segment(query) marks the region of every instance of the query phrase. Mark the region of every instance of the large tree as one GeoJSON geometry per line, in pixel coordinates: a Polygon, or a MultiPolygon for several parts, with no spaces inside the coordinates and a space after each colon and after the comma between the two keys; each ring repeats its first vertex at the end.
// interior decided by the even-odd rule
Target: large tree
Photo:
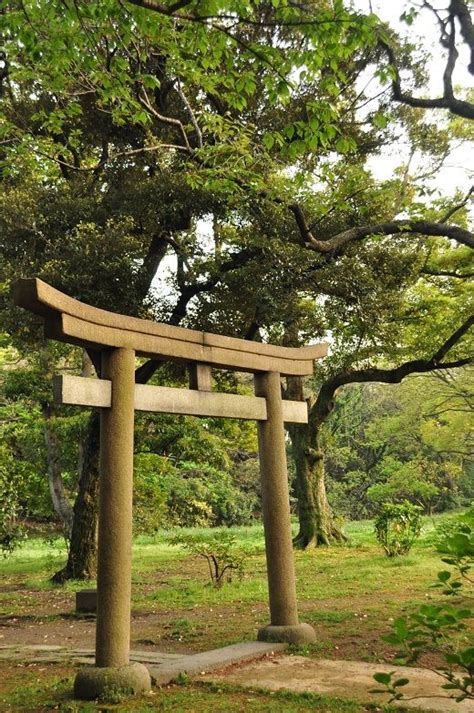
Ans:
{"type": "MultiPolygon", "coordinates": [[[[323,213],[316,208],[321,193],[314,190],[315,176],[331,188],[345,171],[333,158],[350,151],[358,166],[386,135],[383,98],[361,122],[357,109],[371,98],[355,84],[362,72],[385,56],[380,40],[399,46],[374,16],[354,13],[341,3],[217,3],[91,2],[81,4],[58,2],[5,3],[0,28],[4,41],[2,81],[3,114],[2,141],[5,195],[4,214],[10,237],[2,250],[8,259],[3,282],[31,270],[85,301],[133,315],[154,314],[175,324],[186,318],[196,321],[208,294],[229,293],[247,272],[265,282],[268,274],[281,295],[316,294],[306,286],[334,265],[333,277],[327,275],[320,296],[344,294],[351,304],[343,265],[356,264],[360,244],[377,242],[385,234],[395,253],[412,236],[443,236],[472,247],[474,237],[464,226],[440,220],[398,217],[386,192],[377,200],[373,186],[359,187],[365,171],[355,171],[323,213]],[[169,250],[176,254],[175,296],[153,306],[152,281],[169,250]],[[215,226],[212,252],[196,228],[197,220],[211,215],[215,226]],[[12,224],[13,205],[25,216],[23,222],[12,224]],[[278,263],[288,271],[282,280],[278,263]]],[[[74,521],[70,560],[63,576],[86,576],[93,571],[94,506],[97,484],[97,424],[92,421],[85,451],[74,521]]],[[[281,330],[270,296],[255,291],[244,304],[226,302],[216,328],[240,336],[256,337],[265,329],[281,330]]],[[[159,365],[147,362],[137,370],[137,380],[146,381],[159,365]]]]}

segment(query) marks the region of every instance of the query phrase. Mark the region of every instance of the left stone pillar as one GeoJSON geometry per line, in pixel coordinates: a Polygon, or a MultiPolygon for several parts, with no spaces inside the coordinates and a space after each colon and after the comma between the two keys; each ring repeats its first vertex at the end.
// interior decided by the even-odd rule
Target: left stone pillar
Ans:
{"type": "Polygon", "coordinates": [[[132,349],[119,348],[102,353],[102,378],[112,380],[112,405],[101,413],[99,510],[97,597],[96,666],[82,669],[76,676],[74,691],[77,698],[92,699],[103,697],[107,692],[136,693],[151,688],[150,677],[145,665],[129,663],[131,592],[132,504],[133,492],[134,393],[135,389],[135,353],[132,349]]]}

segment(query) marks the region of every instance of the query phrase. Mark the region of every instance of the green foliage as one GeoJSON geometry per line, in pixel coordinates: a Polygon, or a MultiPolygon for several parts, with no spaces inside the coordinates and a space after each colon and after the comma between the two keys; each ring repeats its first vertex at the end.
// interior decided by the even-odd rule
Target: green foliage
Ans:
{"type": "MultiPolygon", "coordinates": [[[[428,650],[437,650],[443,654],[445,665],[441,672],[446,681],[442,687],[446,690],[452,692],[458,702],[467,699],[474,699],[474,647],[465,644],[466,621],[473,618],[474,612],[463,604],[462,602],[451,605],[423,605],[408,617],[402,617],[395,620],[392,632],[383,639],[397,646],[399,658],[408,663],[414,663],[428,650]]],[[[474,506],[463,515],[440,527],[437,549],[443,556],[441,561],[453,567],[455,575],[449,570],[438,571],[437,580],[433,587],[442,588],[444,595],[468,598],[472,591],[474,581],[470,575],[470,570],[474,563],[474,506]]],[[[394,679],[394,671],[388,674],[378,673],[374,676],[376,681],[383,684],[385,688],[376,692],[390,693],[390,702],[402,699],[404,694],[398,689],[407,684],[394,679]]]]}
{"type": "Polygon", "coordinates": [[[445,595],[459,595],[461,587],[468,582],[471,586],[474,582],[470,571],[474,564],[474,504],[470,509],[463,515],[448,523],[440,531],[440,537],[436,549],[442,555],[442,561],[453,567],[455,575],[447,569],[438,573],[438,582],[436,586],[441,587],[445,595]]]}
{"type": "Polygon", "coordinates": [[[421,508],[413,505],[408,502],[398,504],[385,504],[380,513],[376,518],[374,524],[377,539],[388,557],[394,557],[408,553],[421,531],[421,508]]]}
{"type": "Polygon", "coordinates": [[[22,513],[20,503],[21,484],[19,475],[15,467],[14,460],[3,443],[0,447],[0,552],[5,556],[11,554],[16,547],[19,546],[25,537],[26,533],[22,520],[22,513]]]}
{"type": "Polygon", "coordinates": [[[324,435],[325,443],[325,462],[329,499],[335,510],[348,518],[372,517],[384,502],[400,502],[407,500],[422,507],[428,513],[438,512],[469,504],[474,496],[473,464],[470,445],[471,424],[473,415],[469,405],[472,399],[472,374],[470,369],[462,369],[452,373],[409,378],[399,385],[388,386],[375,384],[353,385],[341,389],[324,435]]]}
{"type": "Polygon", "coordinates": [[[207,561],[211,583],[213,587],[220,588],[226,582],[232,582],[232,572],[242,577],[245,560],[249,556],[249,552],[238,546],[238,540],[232,532],[220,531],[204,538],[200,535],[196,535],[184,533],[179,533],[169,539],[170,544],[180,546],[190,553],[207,561]]]}
{"type": "Polygon", "coordinates": [[[135,458],[134,513],[136,532],[150,533],[164,526],[196,527],[203,526],[237,525],[250,523],[255,506],[254,497],[239,490],[234,483],[229,472],[218,470],[209,465],[184,461],[174,463],[167,458],[150,453],[140,453],[135,458]]]}

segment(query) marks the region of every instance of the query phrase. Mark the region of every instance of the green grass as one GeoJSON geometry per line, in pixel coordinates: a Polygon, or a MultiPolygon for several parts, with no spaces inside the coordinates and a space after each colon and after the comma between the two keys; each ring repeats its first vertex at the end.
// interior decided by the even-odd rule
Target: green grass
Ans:
{"type": "Polygon", "coordinates": [[[148,713],[152,711],[173,711],[181,713],[226,713],[230,710],[258,713],[292,713],[317,710],[321,713],[359,713],[370,710],[394,711],[394,708],[364,704],[348,699],[341,699],[309,693],[273,692],[262,690],[243,689],[233,686],[202,683],[188,683],[170,686],[136,698],[113,702],[83,702],[72,700],[70,693],[73,681],[72,676],[59,679],[53,678],[20,686],[12,690],[0,700],[5,711],[42,712],[54,710],[66,713],[91,713],[95,711],[116,711],[120,713],[148,713]]]}
{"type": "MultiPolygon", "coordinates": [[[[390,629],[390,621],[429,598],[434,601],[442,595],[429,588],[442,564],[433,546],[435,524],[444,518],[425,518],[421,537],[407,556],[392,559],[386,558],[376,543],[371,521],[348,523],[345,529],[351,540],[347,545],[295,553],[300,620],[310,622],[317,631],[317,643],[293,652],[312,657],[360,659],[370,661],[383,661],[391,649],[380,637],[390,629]]],[[[262,526],[233,529],[240,546],[250,552],[243,577],[216,589],[209,585],[206,562],[169,543],[171,531],[161,531],[150,537],[136,537],[133,548],[132,607],[136,617],[143,616],[140,631],[136,636],[132,625],[132,648],[139,648],[150,643],[163,652],[200,651],[255,638],[255,629],[268,622],[268,596],[262,526]]],[[[76,711],[114,710],[125,711],[240,711],[291,711],[312,710],[350,712],[368,709],[356,703],[323,698],[223,689],[220,693],[208,686],[189,684],[184,687],[174,687],[128,703],[126,707],[76,703],[70,700],[72,668],[65,679],[55,680],[44,672],[36,680],[24,681],[24,674],[5,699],[7,710],[42,711],[51,710],[76,711]]],[[[41,623],[43,634],[49,625],[69,627],[72,622],[73,591],[94,585],[89,582],[69,582],[63,586],[52,585],[48,578],[65,562],[64,542],[30,539],[2,565],[4,589],[0,596],[0,612],[11,621],[16,617],[33,625],[41,623]]],[[[188,530],[206,537],[216,532],[188,530]]]]}

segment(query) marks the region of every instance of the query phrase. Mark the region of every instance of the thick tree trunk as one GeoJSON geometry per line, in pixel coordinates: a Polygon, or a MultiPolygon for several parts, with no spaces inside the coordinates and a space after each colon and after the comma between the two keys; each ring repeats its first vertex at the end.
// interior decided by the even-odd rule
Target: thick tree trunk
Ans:
{"type": "Polygon", "coordinates": [[[99,413],[96,411],[91,415],[86,436],[78,487],[78,493],[73,510],[73,522],[67,563],[64,568],[57,572],[52,578],[54,582],[60,583],[70,579],[87,579],[94,578],[96,573],[96,547],[99,459],[99,444],[100,438],[99,413]]]}
{"type": "Polygon", "coordinates": [[[61,453],[59,441],[57,434],[50,424],[52,413],[50,405],[43,407],[43,415],[45,423],[44,428],[44,436],[47,454],[48,484],[54,510],[61,522],[65,535],[69,540],[70,537],[73,519],[73,509],[66,495],[62,477],[61,460],[61,453]]]}
{"type": "MultiPolygon", "coordinates": [[[[325,483],[324,461],[320,443],[321,435],[321,425],[312,417],[310,411],[309,424],[293,424],[288,426],[291,442],[291,449],[295,467],[295,485],[299,523],[299,531],[294,540],[294,546],[304,549],[313,546],[327,545],[348,540],[335,523],[327,498],[325,483]]],[[[287,381],[288,385],[287,396],[292,399],[299,400],[304,400],[303,387],[303,380],[299,377],[288,377],[287,381]]]]}

